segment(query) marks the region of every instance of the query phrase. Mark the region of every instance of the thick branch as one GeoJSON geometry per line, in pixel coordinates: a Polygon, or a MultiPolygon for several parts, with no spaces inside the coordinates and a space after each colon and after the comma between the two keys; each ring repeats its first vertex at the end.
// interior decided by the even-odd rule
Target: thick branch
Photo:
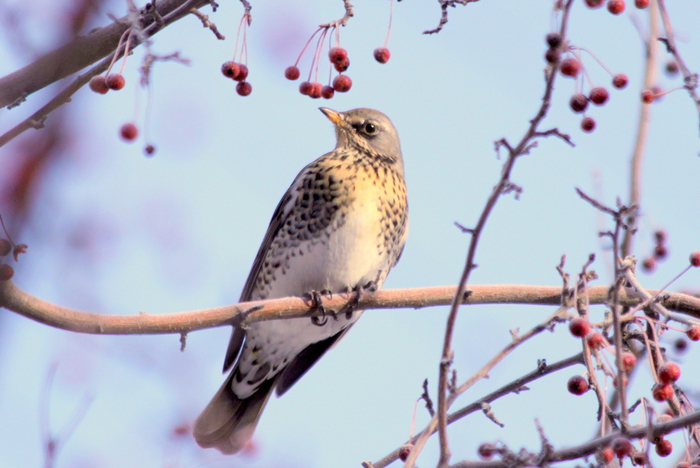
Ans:
{"type": "MultiPolygon", "coordinates": [[[[243,320],[247,323],[268,320],[311,316],[315,313],[306,299],[296,297],[250,302],[200,310],[163,314],[108,315],[65,308],[45,301],[23,291],[11,281],[0,282],[0,306],[44,324],[74,332],[97,334],[154,334],[183,333],[226,325],[243,320]]],[[[532,304],[561,306],[561,286],[495,285],[474,285],[464,304],[532,304]]],[[[455,294],[456,286],[436,286],[420,288],[380,290],[373,294],[364,294],[360,300],[358,309],[418,308],[451,304],[455,294]]],[[[680,293],[666,293],[659,303],[668,309],[700,318],[700,299],[680,293]]],[[[355,298],[351,295],[340,294],[323,298],[325,309],[339,311],[355,298]]],[[[604,304],[608,293],[608,286],[595,286],[588,289],[591,304],[604,304]]],[[[622,292],[620,298],[622,304],[633,306],[641,301],[622,292]]],[[[653,290],[648,290],[652,295],[657,293],[653,290]]]]}

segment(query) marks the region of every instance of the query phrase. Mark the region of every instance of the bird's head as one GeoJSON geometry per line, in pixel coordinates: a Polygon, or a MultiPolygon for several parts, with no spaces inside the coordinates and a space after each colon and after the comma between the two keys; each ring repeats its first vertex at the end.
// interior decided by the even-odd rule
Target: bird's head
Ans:
{"type": "Polygon", "coordinates": [[[360,108],[343,112],[339,112],[323,107],[319,109],[335,124],[337,139],[337,148],[350,146],[365,152],[372,156],[387,159],[394,163],[403,164],[399,137],[394,125],[388,117],[377,110],[366,108],[360,108]]]}

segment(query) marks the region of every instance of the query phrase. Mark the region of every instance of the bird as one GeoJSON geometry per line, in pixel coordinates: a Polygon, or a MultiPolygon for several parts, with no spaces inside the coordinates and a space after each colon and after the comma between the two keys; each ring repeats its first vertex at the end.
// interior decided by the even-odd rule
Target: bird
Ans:
{"type": "MultiPolygon", "coordinates": [[[[322,306],[322,294],[370,290],[380,287],[401,256],[408,233],[408,206],[402,153],[398,133],[390,119],[378,110],[363,108],[340,112],[322,106],[321,111],[335,126],[336,147],[302,169],[277,205],[240,297],[240,302],[295,296],[313,297],[322,306]]],[[[238,452],[250,441],[266,404],[274,390],[281,397],[332,347],[344,336],[361,315],[362,310],[351,310],[329,317],[297,318],[255,322],[244,328],[234,325],[224,362],[224,373],[229,372],[226,380],[195,422],[193,432],[196,442],[203,448],[214,447],[226,455],[238,452]]]]}

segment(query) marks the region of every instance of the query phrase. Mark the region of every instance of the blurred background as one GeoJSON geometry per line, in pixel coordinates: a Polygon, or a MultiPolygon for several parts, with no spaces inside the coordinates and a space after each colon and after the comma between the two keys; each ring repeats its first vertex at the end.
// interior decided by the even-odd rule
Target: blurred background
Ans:
{"type": "MultiPolygon", "coordinates": [[[[50,117],[44,130],[27,132],[0,150],[0,209],[15,240],[30,246],[15,268],[15,282],[30,293],[64,306],[108,314],[165,313],[236,303],[276,203],[301,168],[336,145],[332,125],[316,108],[324,105],[340,111],[371,106],[390,116],[402,137],[412,226],[404,255],[384,286],[390,288],[456,284],[463,267],[469,238],[453,225],[473,226],[501,172],[492,142],[504,137],[517,143],[536,113],[544,89],[545,35],[556,27],[551,2],[478,2],[449,10],[449,22],[440,34],[428,36],[421,32],[438,26],[439,3],[406,1],[394,4],[389,63],[378,64],[371,53],[385,41],[390,2],[355,0],[355,17],[340,31],[341,45],[349,51],[353,89],[328,101],[309,99],[283,76],[318,25],[343,16],[342,2],[253,2],[253,22],[248,31],[250,97],[237,96],[234,82],[221,76],[220,65],[231,58],[243,6],[226,0],[211,18],[228,40],[220,42],[191,15],[154,36],[152,52],[162,55],[178,52],[192,64],[157,63],[153,69],[148,141],[158,148],[153,158],[143,156],[144,136],[129,145],[118,137],[121,124],[134,120],[144,131],[146,94],[141,90],[139,115],[134,118],[142,47],[127,60],[125,89],[100,96],[86,88],[50,117]]],[[[402,444],[409,436],[415,402],[427,377],[434,396],[447,307],[418,310],[368,311],[343,341],[281,399],[269,403],[249,453],[230,458],[195,446],[188,428],[222,382],[220,371],[230,331],[228,327],[190,333],[185,352],[180,352],[179,336],[90,336],[52,329],[2,309],[0,320],[0,468],[42,466],[47,425],[58,440],[57,467],[358,467],[362,460],[376,461],[402,444]],[[67,430],[82,406],[86,412],[72,432],[67,430]]],[[[611,255],[597,234],[613,224],[576,195],[575,186],[611,206],[628,199],[629,164],[638,118],[648,11],[629,6],[619,17],[575,2],[568,33],[573,44],[591,50],[613,73],[624,72],[631,81],[624,91],[610,88],[611,77],[586,53],[582,60],[593,85],[607,87],[612,97],[604,107],[588,108],[598,127],[589,135],[580,130],[581,117],[568,109],[575,81],[558,77],[551,110],[541,129],[555,127],[571,136],[575,149],[556,138],[539,140],[537,149],[518,160],[512,178],[524,193],[502,198],[490,219],[479,248],[472,284],[562,284],[555,268],[565,254],[569,273],[577,273],[592,252],[600,285],[611,281],[611,255]]],[[[648,288],[661,287],[688,265],[688,253],[700,248],[699,113],[686,91],[678,90],[653,103],[643,168],[641,219],[633,250],[639,260],[651,255],[655,229],[667,231],[669,255],[651,274],[639,274],[648,288]]],[[[480,442],[503,440],[513,449],[539,450],[536,417],[555,447],[576,445],[595,435],[597,402],[592,392],[578,398],[566,392],[566,379],[585,370],[577,366],[535,382],[527,392],[502,398],[491,406],[503,429],[476,413],[450,427],[453,460],[474,459],[480,442]]],[[[125,1],[0,0],[5,15],[0,44],[0,75],[6,75],[71,39],[126,13],[125,1]]],[[[510,341],[509,329],[526,330],[548,317],[552,308],[490,305],[462,307],[455,337],[455,368],[463,381],[510,341]]],[[[525,344],[464,395],[453,408],[459,408],[535,368],[539,358],[551,363],[581,350],[564,325],[525,344]]],[[[681,51],[692,71],[700,70],[699,3],[692,0],[667,1],[681,51]]],[[[700,387],[697,346],[678,354],[672,344],[682,333],[670,331],[662,338],[684,372],[679,384],[692,394],[700,387]]],[[[26,118],[71,81],[67,80],[32,95],[20,107],[0,111],[2,133],[26,118]]],[[[631,383],[630,398],[650,397],[651,379],[644,369],[631,383]]],[[[657,83],[665,90],[683,85],[662,72],[668,57],[661,49],[657,83]]],[[[697,292],[700,273],[692,270],[670,288],[697,292]]],[[[417,462],[428,467],[437,461],[437,439],[432,440],[417,462]]],[[[678,448],[669,459],[655,459],[656,466],[671,466],[684,443],[679,433],[670,438],[678,448]]],[[[415,427],[421,429],[430,417],[420,404],[415,427]]],[[[309,52],[301,61],[302,78],[309,72],[309,52]]],[[[320,77],[329,72],[324,51],[320,77]]]]}

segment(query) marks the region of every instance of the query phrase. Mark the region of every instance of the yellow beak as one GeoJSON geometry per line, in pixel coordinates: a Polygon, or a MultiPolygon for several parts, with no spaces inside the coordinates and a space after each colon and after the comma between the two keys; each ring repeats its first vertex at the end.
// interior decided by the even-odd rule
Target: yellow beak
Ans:
{"type": "Polygon", "coordinates": [[[325,116],[335,124],[338,125],[344,125],[345,122],[341,115],[341,114],[336,111],[329,108],[321,107],[320,106],[319,110],[324,113],[325,116]]]}

